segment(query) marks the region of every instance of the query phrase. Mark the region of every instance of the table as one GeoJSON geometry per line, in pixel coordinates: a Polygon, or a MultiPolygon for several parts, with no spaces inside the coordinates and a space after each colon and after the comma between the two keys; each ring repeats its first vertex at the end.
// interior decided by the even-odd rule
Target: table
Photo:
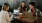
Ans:
{"type": "MultiPolygon", "coordinates": [[[[37,19],[39,18],[35,16],[27,17],[25,17],[25,14],[21,14],[23,15],[15,16],[17,17],[13,19],[16,20],[12,22],[16,22],[15,21],[18,23],[22,23],[20,22],[25,23],[35,23],[33,22],[39,23],[35,21],[37,20],[38,21],[37,19]]],[[[26,13],[26,15],[27,15],[27,14],[26,13]]]]}
{"type": "Polygon", "coordinates": [[[28,23],[38,23],[38,19],[39,17],[34,16],[28,17],[30,18],[24,16],[26,15],[23,14],[21,15],[17,16],[17,19],[24,21],[28,23]]]}

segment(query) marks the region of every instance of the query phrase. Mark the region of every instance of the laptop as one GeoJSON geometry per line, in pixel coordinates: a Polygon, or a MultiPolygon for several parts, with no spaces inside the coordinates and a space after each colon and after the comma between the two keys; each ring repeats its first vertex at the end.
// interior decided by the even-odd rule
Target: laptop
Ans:
{"type": "Polygon", "coordinates": [[[16,15],[19,15],[19,10],[18,9],[14,9],[13,13],[16,15]]]}

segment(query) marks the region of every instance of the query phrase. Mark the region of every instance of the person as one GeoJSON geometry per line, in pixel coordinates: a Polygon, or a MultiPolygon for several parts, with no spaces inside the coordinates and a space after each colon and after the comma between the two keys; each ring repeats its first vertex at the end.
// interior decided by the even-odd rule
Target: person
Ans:
{"type": "Polygon", "coordinates": [[[9,9],[9,4],[5,3],[4,3],[2,7],[2,9],[0,13],[1,19],[1,23],[10,23],[10,19],[8,11],[9,9]]]}
{"type": "Polygon", "coordinates": [[[28,12],[32,12],[33,15],[34,13],[34,12],[38,11],[41,15],[41,11],[39,9],[35,8],[35,3],[34,2],[30,2],[29,4],[30,10],[29,8],[28,12]]]}
{"type": "Polygon", "coordinates": [[[37,19],[34,21],[38,23],[40,19],[39,19],[41,15],[41,11],[39,9],[35,8],[35,3],[34,2],[31,2],[29,4],[30,9],[28,10],[28,12],[32,12],[32,15],[37,18],[36,18],[33,19],[37,19]],[[37,21],[36,21],[37,20],[37,21]]]}
{"type": "Polygon", "coordinates": [[[21,7],[18,8],[19,12],[22,13],[25,11],[27,11],[26,5],[24,1],[21,2],[21,7]]]}
{"type": "Polygon", "coordinates": [[[28,12],[32,12],[33,15],[35,10],[35,8],[34,10],[35,6],[35,3],[34,2],[30,2],[29,5],[30,8],[28,12]]]}

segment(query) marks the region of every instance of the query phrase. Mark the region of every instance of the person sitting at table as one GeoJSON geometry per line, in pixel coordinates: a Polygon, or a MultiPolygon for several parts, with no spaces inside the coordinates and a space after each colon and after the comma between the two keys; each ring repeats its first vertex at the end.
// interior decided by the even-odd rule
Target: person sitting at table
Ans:
{"type": "Polygon", "coordinates": [[[35,8],[35,3],[34,2],[30,2],[29,5],[30,8],[28,12],[32,12],[32,15],[37,18],[35,18],[37,21],[38,23],[40,19],[39,19],[41,15],[41,11],[39,9],[35,8]]]}
{"type": "Polygon", "coordinates": [[[4,3],[2,7],[2,9],[0,13],[1,19],[1,23],[10,23],[10,19],[8,11],[9,9],[9,4],[5,3],[4,3]]]}
{"type": "Polygon", "coordinates": [[[30,2],[29,4],[30,10],[29,8],[28,12],[32,12],[33,16],[36,11],[40,13],[38,14],[41,14],[41,11],[39,9],[35,8],[35,2],[30,2]]]}
{"type": "Polygon", "coordinates": [[[32,12],[33,15],[35,11],[34,7],[35,9],[35,3],[34,2],[30,2],[29,5],[30,8],[28,12],[32,12]]]}
{"type": "Polygon", "coordinates": [[[18,8],[19,12],[22,13],[26,11],[27,11],[26,4],[23,0],[21,3],[21,7],[18,8]]]}

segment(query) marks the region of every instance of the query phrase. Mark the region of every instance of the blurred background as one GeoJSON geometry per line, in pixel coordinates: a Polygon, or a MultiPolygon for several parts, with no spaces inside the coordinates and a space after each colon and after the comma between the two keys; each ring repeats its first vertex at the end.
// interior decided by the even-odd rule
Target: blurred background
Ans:
{"type": "Polygon", "coordinates": [[[10,6],[10,11],[12,12],[13,9],[17,9],[21,4],[22,1],[25,1],[28,9],[29,7],[28,8],[29,2],[35,2],[36,4],[36,8],[40,9],[42,12],[42,0],[0,0],[0,8],[3,4],[4,3],[8,3],[10,6]]]}
{"type": "MultiPolygon", "coordinates": [[[[13,13],[13,10],[18,8],[21,4],[22,1],[25,1],[26,3],[27,8],[29,9],[28,4],[29,6],[29,2],[35,2],[36,4],[36,8],[38,8],[42,13],[42,0],[0,0],[0,10],[1,10],[3,3],[8,3],[10,7],[10,10],[9,11],[13,13]]],[[[41,16],[41,21],[40,22],[42,23],[42,18],[41,16]]]]}

